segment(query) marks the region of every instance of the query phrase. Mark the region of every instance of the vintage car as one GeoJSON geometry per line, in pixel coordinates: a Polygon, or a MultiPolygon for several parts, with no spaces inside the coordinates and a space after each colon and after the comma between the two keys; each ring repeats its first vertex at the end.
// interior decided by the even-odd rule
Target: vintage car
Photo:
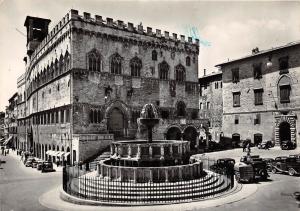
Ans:
{"type": "Polygon", "coordinates": [[[274,174],[278,172],[284,173],[288,173],[290,176],[294,176],[295,175],[300,174],[300,162],[297,161],[297,158],[293,157],[276,157],[272,165],[272,173],[274,173],[274,174]]]}
{"type": "Polygon", "coordinates": [[[43,162],[41,169],[42,174],[44,172],[54,171],[53,167],[53,163],[48,161],[44,161],[46,162],[43,162]]]}
{"type": "Polygon", "coordinates": [[[269,176],[267,172],[267,166],[266,162],[261,159],[258,155],[252,156],[248,155],[246,156],[242,156],[239,162],[235,164],[234,169],[235,174],[237,182],[253,182],[257,180],[257,179],[262,180],[266,180],[269,176]]]}
{"type": "Polygon", "coordinates": [[[234,168],[235,160],[231,158],[220,158],[222,159],[218,159],[214,165],[210,166],[210,170],[214,172],[223,174],[232,172],[233,168],[234,168]]]}
{"type": "Polygon", "coordinates": [[[295,154],[293,155],[289,155],[289,157],[296,158],[298,162],[299,160],[300,162],[300,154],[295,154]]]}
{"type": "Polygon", "coordinates": [[[268,149],[272,147],[274,147],[273,142],[271,141],[265,141],[261,143],[259,143],[257,147],[259,148],[257,149],[268,149]]]}
{"type": "Polygon", "coordinates": [[[27,167],[32,167],[33,162],[35,162],[35,158],[31,157],[30,157],[26,160],[25,165],[27,167]]]}
{"type": "Polygon", "coordinates": [[[36,166],[37,170],[42,170],[42,166],[44,161],[41,160],[37,162],[37,168],[36,166]]]}
{"type": "Polygon", "coordinates": [[[272,164],[274,161],[274,159],[272,158],[263,158],[262,160],[266,162],[266,167],[268,172],[271,172],[272,170],[272,164]]]}
{"type": "Polygon", "coordinates": [[[38,168],[37,167],[38,162],[42,161],[39,159],[37,159],[32,162],[32,166],[30,167],[34,168],[38,168]]]}
{"type": "Polygon", "coordinates": [[[281,144],[281,149],[284,150],[291,150],[296,148],[296,146],[294,142],[290,141],[283,141],[281,144]]]}

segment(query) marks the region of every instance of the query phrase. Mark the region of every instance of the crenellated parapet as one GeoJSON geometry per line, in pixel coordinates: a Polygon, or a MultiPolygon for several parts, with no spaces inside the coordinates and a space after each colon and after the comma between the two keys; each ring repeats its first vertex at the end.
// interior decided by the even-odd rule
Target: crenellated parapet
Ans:
{"type": "Polygon", "coordinates": [[[97,24],[122,30],[132,32],[139,34],[151,36],[157,38],[169,40],[175,42],[180,42],[189,45],[195,45],[199,46],[199,39],[195,39],[193,43],[193,37],[188,37],[186,41],[185,35],[176,36],[178,35],[176,33],[172,33],[172,37],[168,31],[164,31],[164,35],[160,29],[155,29],[157,30],[153,32],[152,27],[147,27],[144,29],[143,25],[140,24],[136,26],[134,26],[134,24],[129,22],[126,24],[121,20],[114,21],[111,17],[107,17],[105,21],[102,17],[103,16],[95,15],[93,18],[90,13],[84,12],[83,11],[83,15],[79,15],[78,11],[72,9],[70,12],[70,16],[72,20],[79,20],[95,24],[97,24]]]}
{"type": "Polygon", "coordinates": [[[126,24],[123,20],[118,20],[114,21],[112,18],[108,17],[104,20],[102,16],[96,15],[93,18],[90,13],[84,12],[83,15],[80,15],[77,10],[70,10],[70,16],[71,20],[85,22],[96,26],[100,26],[109,28],[117,30],[121,30],[125,32],[124,34],[114,34],[104,30],[102,31],[91,30],[91,28],[75,26],[74,24],[72,27],[72,31],[78,33],[94,35],[98,37],[110,38],[116,41],[128,42],[139,45],[142,45],[155,48],[165,48],[174,51],[182,51],[199,54],[199,39],[193,40],[192,36],[186,39],[185,35],[178,35],[172,32],[172,37],[168,31],[161,32],[163,31],[160,29],[153,30],[152,27],[145,27],[141,24],[134,26],[134,24],[129,22],[126,24]],[[131,36],[133,32],[137,36],[131,36]]]}

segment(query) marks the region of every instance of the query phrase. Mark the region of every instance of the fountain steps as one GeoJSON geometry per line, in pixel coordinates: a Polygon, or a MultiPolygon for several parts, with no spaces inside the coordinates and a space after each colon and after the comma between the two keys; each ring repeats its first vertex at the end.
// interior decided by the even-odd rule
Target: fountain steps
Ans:
{"type": "Polygon", "coordinates": [[[215,195],[222,192],[228,190],[230,185],[220,176],[214,176],[213,174],[209,174],[204,178],[192,181],[180,183],[165,183],[168,185],[157,187],[159,186],[154,186],[147,185],[148,183],[138,185],[129,187],[125,185],[123,186],[118,186],[122,184],[117,182],[115,186],[113,183],[106,183],[106,187],[98,183],[96,179],[94,183],[88,182],[86,186],[84,184],[84,179],[80,184],[80,188],[78,188],[78,184],[74,184],[73,190],[79,190],[77,194],[87,196],[92,199],[96,199],[102,196],[109,196],[111,200],[125,200],[125,198],[130,198],[134,201],[145,200],[150,197],[152,201],[157,197],[161,201],[162,199],[179,200],[191,198],[197,198],[206,197],[210,195],[215,195]],[[104,189],[110,189],[106,191],[104,189]]]}

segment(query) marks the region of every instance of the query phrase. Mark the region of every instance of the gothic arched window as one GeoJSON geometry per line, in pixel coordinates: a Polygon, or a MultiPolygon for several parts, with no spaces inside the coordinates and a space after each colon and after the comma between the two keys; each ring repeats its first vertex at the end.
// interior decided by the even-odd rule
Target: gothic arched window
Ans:
{"type": "Polygon", "coordinates": [[[88,53],[88,70],[92,71],[96,71],[100,72],[101,70],[101,57],[99,53],[94,49],[92,51],[88,53]]]}
{"type": "Polygon", "coordinates": [[[185,81],[185,69],[183,65],[180,64],[176,66],[175,69],[175,77],[176,81],[183,82],[185,81]]]}
{"type": "Polygon", "coordinates": [[[70,67],[70,56],[68,52],[69,51],[66,51],[64,61],[64,71],[68,71],[70,67]]]}
{"type": "Polygon", "coordinates": [[[116,53],[112,55],[111,60],[111,73],[114,74],[121,74],[122,72],[122,57],[117,53],[116,53]]]}
{"type": "Polygon", "coordinates": [[[62,55],[61,55],[59,59],[59,74],[62,74],[63,73],[63,69],[64,59],[62,55]]]}
{"type": "Polygon", "coordinates": [[[154,50],[152,52],[152,59],[153,61],[157,61],[157,52],[158,51],[154,50]]]}
{"type": "Polygon", "coordinates": [[[186,66],[190,66],[191,64],[191,60],[189,56],[187,56],[186,59],[186,66]]]}
{"type": "Polygon", "coordinates": [[[159,78],[164,80],[168,80],[169,78],[169,66],[167,62],[165,61],[164,61],[158,65],[159,73],[159,78]]]}
{"type": "Polygon", "coordinates": [[[142,67],[142,61],[137,57],[135,57],[130,60],[131,76],[136,77],[140,77],[140,71],[142,67]]]}
{"type": "Polygon", "coordinates": [[[185,116],[186,112],[185,113],[186,106],[184,102],[183,101],[179,101],[177,104],[177,115],[178,117],[182,117],[185,116]]]}
{"type": "Polygon", "coordinates": [[[58,60],[56,58],[54,65],[55,76],[58,76],[59,74],[58,60]]]}

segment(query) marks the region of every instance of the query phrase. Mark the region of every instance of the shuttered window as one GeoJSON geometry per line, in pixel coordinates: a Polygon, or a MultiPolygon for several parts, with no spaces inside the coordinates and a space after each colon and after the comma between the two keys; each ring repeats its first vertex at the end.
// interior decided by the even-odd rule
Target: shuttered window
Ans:
{"type": "Polygon", "coordinates": [[[263,105],[263,89],[258,89],[254,90],[254,99],[255,97],[254,101],[255,100],[254,104],[257,105],[263,105]]]}

